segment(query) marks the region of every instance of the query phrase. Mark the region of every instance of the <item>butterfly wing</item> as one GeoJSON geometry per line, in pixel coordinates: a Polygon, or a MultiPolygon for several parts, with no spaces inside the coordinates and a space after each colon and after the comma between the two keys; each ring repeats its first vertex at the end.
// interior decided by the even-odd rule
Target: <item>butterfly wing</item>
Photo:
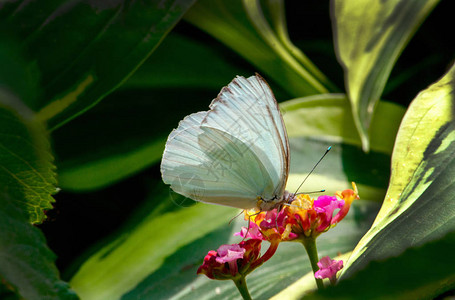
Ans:
{"type": "Polygon", "coordinates": [[[256,75],[248,78],[238,76],[228,86],[223,88],[217,98],[212,101],[209,111],[196,113],[186,117],[170,135],[167,141],[161,164],[161,171],[164,182],[171,185],[172,190],[198,201],[237,207],[245,209],[255,207],[258,195],[264,199],[273,199],[283,194],[288,174],[289,164],[289,149],[286,131],[277,103],[268,85],[260,76],[256,75]]]}

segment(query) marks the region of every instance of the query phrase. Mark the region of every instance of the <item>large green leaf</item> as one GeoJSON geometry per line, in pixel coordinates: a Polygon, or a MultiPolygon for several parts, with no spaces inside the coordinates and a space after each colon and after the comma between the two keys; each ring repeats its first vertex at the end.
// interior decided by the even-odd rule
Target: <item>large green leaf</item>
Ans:
{"type": "Polygon", "coordinates": [[[93,0],[64,2],[57,0],[46,0],[42,1],[16,1],[3,3],[0,10],[0,26],[23,41],[23,46],[30,56],[30,65],[38,66],[45,92],[32,106],[34,110],[39,110],[38,119],[49,122],[51,129],[59,126],[93,106],[122,82],[150,55],[164,37],[178,21],[188,8],[193,4],[194,0],[142,1],[97,1],[93,0]]]}
{"type": "Polygon", "coordinates": [[[250,1],[202,0],[193,6],[185,16],[186,20],[215,37],[241,55],[269,77],[272,78],[293,96],[302,96],[328,92],[328,88],[335,90],[333,86],[315,66],[294,46],[290,51],[290,43],[288,39],[283,43],[285,26],[277,22],[284,22],[283,13],[283,5],[274,5],[268,2],[250,1]],[[271,21],[267,18],[265,12],[274,11],[271,21]]]}
{"type": "Polygon", "coordinates": [[[431,240],[437,239],[455,230],[455,221],[454,180],[455,164],[453,147],[455,140],[454,104],[455,100],[455,64],[446,75],[437,82],[422,92],[414,99],[403,120],[396,140],[392,160],[392,174],[386,197],[383,206],[372,227],[357,246],[352,255],[343,274],[343,278],[349,277],[370,262],[398,255],[407,248],[421,245],[431,240]]]}
{"type": "Polygon", "coordinates": [[[0,34],[0,66],[0,134],[0,298],[12,297],[14,299],[73,299],[77,298],[65,282],[60,280],[58,271],[54,264],[55,256],[47,246],[43,234],[30,223],[41,223],[44,218],[44,211],[52,208],[53,199],[51,195],[56,192],[54,167],[47,134],[43,125],[35,120],[33,112],[19,98],[23,98],[31,103],[38,92],[36,77],[31,69],[27,68],[23,54],[15,40],[0,34]]]}
{"type": "Polygon", "coordinates": [[[392,1],[358,1],[332,0],[332,19],[336,52],[340,63],[344,69],[346,90],[352,104],[352,111],[357,128],[361,137],[364,149],[369,149],[369,131],[372,115],[394,64],[402,51],[418,27],[438,2],[438,0],[392,1]]]}
{"type": "MultiPolygon", "coordinates": [[[[27,81],[15,84],[11,87],[7,84],[12,80],[20,81],[23,74],[22,64],[15,66],[11,63],[7,65],[11,67],[10,72],[0,72],[0,192],[6,193],[10,198],[20,202],[21,207],[25,212],[31,223],[40,223],[44,218],[44,210],[51,209],[54,201],[51,195],[56,192],[56,181],[48,137],[42,124],[34,120],[34,113],[14,94],[18,89],[23,88],[33,90],[32,82],[27,81]]],[[[0,47],[0,64],[15,58],[18,54],[10,51],[2,52],[0,47]]]]}
{"type": "Polygon", "coordinates": [[[29,216],[29,221],[33,223],[40,223],[44,218],[44,210],[53,208],[51,204],[54,201],[51,195],[56,192],[56,182],[52,160],[46,135],[44,131],[37,122],[31,120],[33,114],[16,98],[12,95],[8,95],[5,90],[0,90],[0,175],[1,189],[7,192],[10,197],[19,201],[23,202],[23,206],[29,216]],[[12,101],[5,105],[5,101],[12,101]]]}
{"type": "Polygon", "coordinates": [[[44,129],[41,124],[33,120],[33,113],[17,98],[7,88],[1,88],[0,93],[0,239],[0,286],[5,284],[24,299],[73,299],[77,297],[68,289],[68,285],[60,280],[58,271],[54,264],[55,256],[47,247],[45,239],[41,232],[29,223],[42,221],[44,217],[44,210],[52,208],[53,199],[50,195],[55,192],[55,176],[47,138],[44,129]]]}

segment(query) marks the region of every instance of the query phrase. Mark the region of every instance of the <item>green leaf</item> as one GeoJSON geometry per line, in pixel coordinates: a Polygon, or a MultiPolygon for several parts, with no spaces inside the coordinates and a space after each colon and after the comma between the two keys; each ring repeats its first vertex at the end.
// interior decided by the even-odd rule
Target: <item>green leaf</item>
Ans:
{"type": "Polygon", "coordinates": [[[97,1],[93,0],[85,1],[64,2],[57,0],[47,0],[36,2],[5,2],[0,9],[0,27],[4,28],[23,42],[23,46],[30,56],[30,64],[35,64],[40,71],[44,92],[33,107],[38,113],[39,120],[49,122],[51,129],[60,126],[93,106],[128,78],[156,48],[164,37],[179,20],[188,8],[193,4],[194,0],[142,1],[97,1]]]}
{"type": "Polygon", "coordinates": [[[390,183],[383,206],[372,227],[356,247],[343,273],[343,278],[348,278],[371,261],[379,260],[402,253],[407,248],[421,245],[429,241],[440,238],[447,233],[455,230],[455,202],[453,198],[455,186],[452,179],[455,171],[455,162],[452,149],[455,141],[454,103],[455,71],[454,65],[449,72],[437,82],[422,92],[414,99],[403,120],[398,134],[392,159],[392,171],[390,183]]]}
{"type": "Polygon", "coordinates": [[[367,1],[350,1],[332,0],[332,20],[334,32],[335,46],[339,62],[343,66],[345,74],[345,86],[352,105],[352,112],[365,150],[369,150],[369,129],[373,112],[380,97],[393,66],[402,51],[418,27],[438,2],[438,0],[414,1],[377,1],[373,2],[367,1]]]}
{"type": "MultiPolygon", "coordinates": [[[[289,42],[283,43],[283,32],[280,39],[272,28],[258,1],[248,1],[202,0],[194,5],[185,16],[186,20],[210,34],[234,50],[260,70],[272,78],[293,96],[302,96],[328,92],[327,86],[333,87],[324,76],[297,48],[293,47],[293,51],[289,51],[289,42]],[[305,59],[297,59],[298,56],[305,59]]],[[[282,4],[276,7],[266,3],[263,8],[268,11],[268,4],[274,9],[284,10],[282,4]]],[[[275,12],[273,26],[277,26],[278,19],[277,15],[284,12],[275,12]]],[[[281,24],[281,32],[285,27],[281,24]]]]}
{"type": "Polygon", "coordinates": [[[44,210],[51,209],[54,201],[51,195],[56,192],[56,181],[47,134],[41,124],[33,119],[34,114],[14,95],[8,89],[0,89],[0,192],[6,193],[10,198],[20,202],[22,207],[26,212],[30,223],[41,223],[45,217],[44,210]]]}
{"type": "Polygon", "coordinates": [[[33,113],[17,98],[7,88],[1,88],[0,93],[0,240],[0,283],[25,299],[76,299],[75,294],[69,290],[68,285],[60,280],[58,271],[54,264],[55,256],[47,247],[45,239],[41,232],[29,223],[40,223],[44,218],[44,209],[50,209],[54,200],[50,195],[56,191],[55,184],[55,175],[46,134],[41,124],[33,120],[33,113]]]}

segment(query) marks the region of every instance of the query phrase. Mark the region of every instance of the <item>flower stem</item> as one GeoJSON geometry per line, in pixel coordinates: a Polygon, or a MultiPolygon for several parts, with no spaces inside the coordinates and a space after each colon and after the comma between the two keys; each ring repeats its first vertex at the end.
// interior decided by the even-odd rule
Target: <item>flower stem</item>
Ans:
{"type": "MultiPolygon", "coordinates": [[[[318,256],[316,245],[316,239],[312,237],[306,237],[308,238],[304,238],[302,242],[307,252],[312,267],[313,273],[316,273],[319,269],[317,262],[319,261],[318,256]]],[[[322,290],[324,287],[322,279],[317,279],[315,278],[317,286],[319,290],[322,290]]]]}
{"type": "Polygon", "coordinates": [[[250,300],[252,299],[249,293],[244,276],[238,276],[232,280],[234,281],[234,282],[241,295],[244,300],[250,300]]]}

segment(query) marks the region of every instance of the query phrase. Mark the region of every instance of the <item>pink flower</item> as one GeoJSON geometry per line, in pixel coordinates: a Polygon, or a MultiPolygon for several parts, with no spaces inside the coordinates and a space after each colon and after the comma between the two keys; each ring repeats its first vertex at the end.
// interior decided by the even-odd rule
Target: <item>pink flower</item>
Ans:
{"type": "Polygon", "coordinates": [[[246,250],[242,248],[237,244],[234,244],[230,245],[221,245],[218,249],[217,251],[216,262],[221,264],[228,263],[229,265],[229,269],[232,276],[236,276],[234,275],[238,273],[238,268],[237,261],[238,259],[242,259],[246,250]]]}
{"type": "Polygon", "coordinates": [[[222,263],[234,261],[238,259],[243,258],[244,252],[245,254],[245,249],[240,247],[238,244],[234,244],[230,245],[221,245],[218,249],[217,253],[218,255],[216,259],[217,262],[222,263]]]}
{"type": "Polygon", "coordinates": [[[333,286],[336,282],[336,276],[337,272],[343,268],[343,262],[342,260],[336,261],[338,260],[333,260],[328,256],[324,256],[317,264],[320,268],[315,274],[315,278],[320,279],[329,278],[333,286]]]}
{"type": "Polygon", "coordinates": [[[235,279],[241,276],[245,276],[261,265],[273,256],[278,246],[279,242],[271,243],[267,251],[261,257],[261,246],[262,240],[256,239],[252,239],[240,242],[239,244],[225,245],[220,246],[217,251],[210,250],[205,258],[203,264],[197,269],[197,274],[204,274],[211,279],[225,280],[228,279],[235,279]]]}
{"type": "Polygon", "coordinates": [[[314,209],[318,214],[319,222],[319,226],[315,229],[319,232],[324,232],[331,224],[332,219],[334,211],[343,207],[345,203],[344,199],[339,200],[334,196],[323,195],[318,197],[318,199],[314,201],[314,209]]]}
{"type": "Polygon", "coordinates": [[[249,225],[249,229],[243,226],[240,232],[234,233],[234,236],[240,236],[243,238],[247,238],[263,240],[267,240],[267,238],[263,236],[259,227],[256,223],[250,222],[249,225]]]}

